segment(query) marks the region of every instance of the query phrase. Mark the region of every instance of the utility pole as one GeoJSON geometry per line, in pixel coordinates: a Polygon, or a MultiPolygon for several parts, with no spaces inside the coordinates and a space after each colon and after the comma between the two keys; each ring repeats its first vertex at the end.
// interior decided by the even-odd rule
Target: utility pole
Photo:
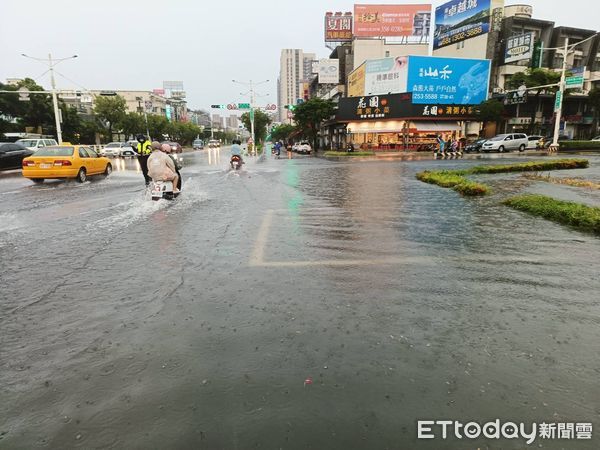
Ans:
{"type": "Polygon", "coordinates": [[[231,81],[235,83],[241,84],[250,88],[249,92],[250,94],[250,114],[251,130],[251,134],[253,146],[253,150],[257,153],[257,145],[255,133],[254,118],[255,96],[255,92],[254,88],[255,86],[269,82],[271,80],[266,80],[256,83],[251,80],[249,82],[245,82],[233,80],[231,81]]]}
{"type": "Polygon", "coordinates": [[[559,97],[556,99],[555,114],[555,121],[554,128],[553,141],[550,147],[552,151],[558,151],[559,146],[558,141],[562,111],[566,74],[568,52],[568,48],[569,38],[565,36],[565,42],[562,67],[561,78],[559,85],[559,89],[556,95],[559,97]]]}
{"type": "Polygon", "coordinates": [[[57,135],[57,140],[59,144],[62,144],[62,138],[61,119],[60,112],[58,106],[58,102],[55,79],[54,76],[54,66],[61,62],[65,60],[76,58],[78,57],[78,55],[74,55],[70,57],[54,60],[52,59],[51,54],[48,54],[47,64],[45,59],[37,58],[22,54],[24,57],[45,63],[49,66],[49,70],[51,79],[51,91],[52,95],[54,112],[57,135]]]}

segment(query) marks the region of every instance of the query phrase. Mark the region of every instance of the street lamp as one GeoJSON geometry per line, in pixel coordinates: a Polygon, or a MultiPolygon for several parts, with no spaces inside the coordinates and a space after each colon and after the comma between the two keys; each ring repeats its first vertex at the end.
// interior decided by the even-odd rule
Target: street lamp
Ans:
{"type": "Polygon", "coordinates": [[[249,92],[251,97],[250,104],[250,111],[251,133],[253,145],[253,148],[256,149],[256,140],[254,126],[254,112],[255,94],[254,87],[262,84],[267,83],[271,80],[266,80],[256,83],[251,80],[247,82],[232,80],[232,82],[240,84],[245,86],[249,86],[250,88],[249,92]]]}
{"type": "Polygon", "coordinates": [[[60,122],[60,114],[58,106],[58,101],[57,97],[55,80],[54,75],[54,66],[61,62],[69,59],[73,59],[78,57],[78,55],[74,55],[69,57],[58,59],[53,60],[50,53],[47,59],[32,57],[22,53],[22,56],[48,65],[51,77],[51,84],[52,92],[53,104],[55,119],[57,134],[57,138],[59,145],[62,144],[62,132],[60,122]]]}

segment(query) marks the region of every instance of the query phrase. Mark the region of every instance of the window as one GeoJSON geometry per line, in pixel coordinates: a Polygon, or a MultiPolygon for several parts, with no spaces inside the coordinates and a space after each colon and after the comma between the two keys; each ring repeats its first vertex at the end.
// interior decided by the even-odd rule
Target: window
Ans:
{"type": "Polygon", "coordinates": [[[88,158],[89,156],[85,150],[85,148],[81,147],[80,147],[78,151],[79,157],[82,158],[88,158]]]}
{"type": "Polygon", "coordinates": [[[390,51],[386,50],[385,53],[385,57],[389,57],[390,55],[390,51]]]}

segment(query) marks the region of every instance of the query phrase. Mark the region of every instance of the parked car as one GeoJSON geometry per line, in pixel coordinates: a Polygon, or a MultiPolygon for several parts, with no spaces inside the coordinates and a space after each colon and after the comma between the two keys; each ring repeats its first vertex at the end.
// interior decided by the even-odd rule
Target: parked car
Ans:
{"type": "Polygon", "coordinates": [[[539,135],[531,135],[529,136],[528,137],[528,142],[527,149],[534,149],[538,148],[538,145],[541,140],[543,140],[543,136],[539,135]]]}
{"type": "MultiPolygon", "coordinates": [[[[545,149],[549,148],[553,141],[553,136],[545,136],[547,137],[542,137],[538,142],[538,148],[545,149]]],[[[564,135],[559,135],[558,137],[558,141],[571,140],[570,136],[564,135]]]]}
{"type": "Polygon", "coordinates": [[[217,140],[211,139],[210,141],[209,139],[208,146],[210,148],[220,148],[220,142],[217,140]]]}
{"type": "Polygon", "coordinates": [[[592,139],[590,140],[595,141],[600,141],[600,136],[597,136],[592,139]]]}
{"type": "Polygon", "coordinates": [[[489,152],[493,151],[504,152],[516,150],[523,151],[528,147],[528,139],[527,135],[520,133],[516,133],[514,134],[501,134],[489,139],[482,145],[481,150],[483,152],[489,152]]]}
{"type": "Polygon", "coordinates": [[[182,153],[182,148],[180,144],[176,142],[170,141],[165,141],[161,143],[163,144],[167,144],[171,146],[172,153],[182,153]]]}
{"type": "Polygon", "coordinates": [[[22,167],[22,161],[24,158],[32,155],[35,151],[27,149],[24,145],[16,143],[0,143],[0,170],[18,169],[22,167]]]}
{"type": "Polygon", "coordinates": [[[18,143],[29,149],[34,151],[40,148],[50,146],[54,146],[58,145],[57,141],[53,139],[20,139],[15,143],[18,143]]]}
{"type": "Polygon", "coordinates": [[[468,153],[480,152],[483,145],[487,140],[488,139],[479,139],[465,146],[465,152],[468,153]]]}
{"type": "Polygon", "coordinates": [[[204,142],[200,139],[195,139],[192,144],[192,148],[195,150],[204,148],[204,142]]]}
{"type": "Polygon", "coordinates": [[[131,148],[127,143],[117,142],[112,142],[106,145],[99,152],[101,156],[110,156],[114,157],[121,156],[122,149],[127,147],[131,148]]]}
{"type": "Polygon", "coordinates": [[[309,143],[305,141],[304,141],[300,143],[297,148],[297,152],[300,154],[310,154],[312,149],[309,143]]]}
{"type": "Polygon", "coordinates": [[[37,183],[41,183],[46,179],[65,179],[74,178],[81,182],[86,181],[88,177],[92,175],[103,174],[107,176],[112,172],[112,166],[110,160],[97,154],[92,148],[80,145],[64,145],[60,146],[51,146],[40,149],[31,156],[23,159],[22,164],[22,172],[24,177],[28,178],[37,183]]]}

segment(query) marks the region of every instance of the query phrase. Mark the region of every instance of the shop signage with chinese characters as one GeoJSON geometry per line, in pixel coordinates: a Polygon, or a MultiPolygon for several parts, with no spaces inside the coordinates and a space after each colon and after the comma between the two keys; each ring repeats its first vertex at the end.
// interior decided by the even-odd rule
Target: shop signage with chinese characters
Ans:
{"type": "Polygon", "coordinates": [[[490,60],[453,58],[421,56],[409,56],[407,91],[413,92],[413,102],[419,104],[435,103],[448,104],[478,104],[487,99],[488,88],[490,73],[490,60]]]}
{"type": "Polygon", "coordinates": [[[325,18],[325,42],[352,42],[352,36],[353,18],[352,13],[348,12],[344,14],[340,12],[335,13],[327,12],[325,18]]]}
{"type": "Polygon", "coordinates": [[[490,0],[452,0],[436,8],[435,17],[434,50],[490,32],[491,4],[490,0]]]}
{"type": "Polygon", "coordinates": [[[475,114],[474,105],[445,105],[437,103],[419,104],[413,104],[411,93],[403,93],[399,94],[379,95],[341,98],[338,105],[337,120],[343,121],[360,120],[378,120],[412,118],[431,118],[442,119],[446,117],[455,120],[473,120],[475,114]]]}
{"type": "Polygon", "coordinates": [[[534,33],[527,33],[520,35],[511,37],[506,40],[505,57],[504,59],[505,63],[509,63],[521,60],[526,60],[531,58],[533,54],[534,38],[534,33]]]}

